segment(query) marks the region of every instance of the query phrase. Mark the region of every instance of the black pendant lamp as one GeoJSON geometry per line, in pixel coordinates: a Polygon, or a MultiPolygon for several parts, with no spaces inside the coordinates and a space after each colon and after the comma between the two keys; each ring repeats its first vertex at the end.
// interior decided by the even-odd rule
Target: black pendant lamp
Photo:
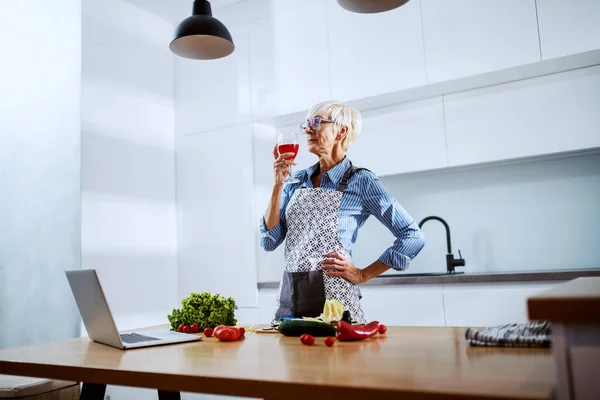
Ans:
{"type": "Polygon", "coordinates": [[[338,0],[338,4],[343,8],[349,11],[357,13],[378,13],[392,10],[405,4],[410,0],[338,0]]]}
{"type": "Polygon", "coordinates": [[[233,52],[235,47],[230,33],[223,23],[212,16],[212,10],[209,1],[205,0],[194,0],[193,5],[193,15],[185,19],[176,27],[173,40],[169,46],[170,50],[175,54],[182,57],[199,60],[205,60],[218,59],[227,56],[233,52]]]}

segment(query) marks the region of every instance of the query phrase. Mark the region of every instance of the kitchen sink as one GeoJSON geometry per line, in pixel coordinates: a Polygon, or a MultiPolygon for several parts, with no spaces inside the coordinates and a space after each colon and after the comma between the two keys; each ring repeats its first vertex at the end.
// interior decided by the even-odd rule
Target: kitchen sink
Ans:
{"type": "Polygon", "coordinates": [[[464,272],[456,272],[452,273],[444,272],[432,272],[430,273],[408,273],[388,274],[380,275],[376,278],[401,277],[416,277],[437,276],[448,276],[455,275],[464,274],[464,272]]]}

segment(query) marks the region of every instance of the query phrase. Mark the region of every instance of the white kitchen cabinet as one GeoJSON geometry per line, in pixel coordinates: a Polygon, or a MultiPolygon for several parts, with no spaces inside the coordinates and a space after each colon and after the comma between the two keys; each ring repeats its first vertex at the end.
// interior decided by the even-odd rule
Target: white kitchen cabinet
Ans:
{"type": "Polygon", "coordinates": [[[420,9],[420,0],[414,0],[399,8],[385,13],[369,14],[359,14],[350,12],[340,7],[336,0],[327,0],[327,16],[329,35],[329,61],[331,65],[331,81],[333,97],[344,101],[378,95],[408,88],[424,85],[426,81],[420,9]]]}
{"type": "Polygon", "coordinates": [[[536,17],[535,0],[506,0],[502,1],[488,0],[422,0],[423,35],[428,82],[439,82],[488,72],[539,61],[540,56],[536,17]]]}
{"type": "Polygon", "coordinates": [[[235,317],[237,320],[237,324],[243,326],[254,325],[258,323],[259,315],[259,310],[258,306],[254,307],[239,307],[235,312],[235,317]]]}
{"type": "Polygon", "coordinates": [[[306,110],[316,103],[330,98],[330,92],[327,35],[327,22],[325,12],[325,5],[322,1],[309,0],[294,3],[294,7],[290,6],[275,10],[274,14],[254,22],[250,25],[251,93],[252,111],[254,116],[260,118],[306,110]]]}
{"type": "Polygon", "coordinates": [[[231,28],[231,32],[236,48],[233,54],[222,59],[201,61],[175,57],[175,89],[176,135],[182,135],[206,131],[219,127],[230,126],[249,119],[251,114],[250,103],[250,56],[249,51],[248,28],[243,26],[231,28]]]}
{"type": "Polygon", "coordinates": [[[363,114],[363,131],[347,153],[355,165],[367,168],[380,176],[419,171],[444,167],[447,165],[444,129],[444,118],[441,97],[407,103],[391,107],[370,111],[363,114]]]}
{"type": "MultiPolygon", "coordinates": [[[[442,285],[395,285],[391,286],[360,286],[363,297],[361,301],[366,317],[369,321],[377,320],[384,324],[392,326],[444,326],[444,314],[442,296],[442,285]]],[[[259,323],[269,323],[273,317],[276,302],[277,289],[262,289],[259,296],[259,323]]]]}
{"type": "Polygon", "coordinates": [[[256,252],[254,232],[257,228],[254,219],[254,201],[251,124],[243,124],[209,132],[179,137],[177,141],[177,186],[179,241],[178,293],[180,298],[188,296],[190,292],[206,291],[234,297],[239,307],[257,307],[256,252]]]}
{"type": "Polygon", "coordinates": [[[392,286],[361,286],[363,309],[368,320],[377,320],[384,324],[394,326],[444,326],[444,314],[441,285],[396,285],[392,286]]]}
{"type": "Polygon", "coordinates": [[[258,300],[259,308],[258,315],[259,315],[257,323],[262,324],[270,324],[275,314],[276,310],[276,302],[278,291],[278,289],[261,289],[259,293],[259,302],[258,300]]]}
{"type": "Polygon", "coordinates": [[[600,67],[597,66],[491,87],[445,96],[445,115],[449,162],[450,166],[533,156],[600,147],[600,67]]]}
{"type": "Polygon", "coordinates": [[[521,283],[497,283],[475,284],[443,284],[443,292],[446,326],[487,327],[510,323],[523,323],[528,321],[527,306],[527,298],[551,288],[560,282],[525,282],[521,283]]]}
{"type": "Polygon", "coordinates": [[[542,58],[547,59],[593,50],[600,49],[600,1],[596,0],[537,0],[537,7],[542,58]]]}

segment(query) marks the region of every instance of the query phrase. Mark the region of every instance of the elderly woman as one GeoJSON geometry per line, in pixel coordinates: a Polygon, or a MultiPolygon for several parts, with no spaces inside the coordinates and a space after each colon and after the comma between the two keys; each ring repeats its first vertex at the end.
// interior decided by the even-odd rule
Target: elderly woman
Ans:
{"type": "Polygon", "coordinates": [[[417,224],[380,182],[376,175],[366,169],[354,167],[345,154],[360,132],[362,119],[359,112],[342,103],[326,102],[315,105],[309,112],[306,121],[300,126],[306,135],[308,151],[318,156],[318,163],[294,174],[301,182],[284,185],[283,181],[288,175],[289,165],[295,165],[292,152],[274,156],[274,184],[270,201],[260,223],[261,247],[267,251],[273,251],[285,240],[285,271],[279,287],[275,320],[287,317],[315,317],[321,314],[326,299],[337,299],[350,314],[353,321],[364,323],[366,319],[361,306],[358,286],[390,269],[404,270],[424,246],[424,238],[417,224]],[[359,228],[363,226],[369,215],[373,215],[392,232],[397,240],[375,261],[361,270],[352,263],[352,248],[356,241],[359,228]]]}

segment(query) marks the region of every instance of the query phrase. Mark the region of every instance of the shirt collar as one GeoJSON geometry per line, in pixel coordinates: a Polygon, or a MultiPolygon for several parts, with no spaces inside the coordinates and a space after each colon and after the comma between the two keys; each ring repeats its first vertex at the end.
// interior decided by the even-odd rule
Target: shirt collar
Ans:
{"type": "MultiPolygon", "coordinates": [[[[350,161],[346,155],[343,160],[335,166],[328,171],[326,173],[333,184],[338,185],[338,184],[346,171],[350,165],[350,161]]],[[[306,171],[307,175],[307,179],[310,179],[315,172],[319,167],[319,162],[310,167],[306,171]]]]}

